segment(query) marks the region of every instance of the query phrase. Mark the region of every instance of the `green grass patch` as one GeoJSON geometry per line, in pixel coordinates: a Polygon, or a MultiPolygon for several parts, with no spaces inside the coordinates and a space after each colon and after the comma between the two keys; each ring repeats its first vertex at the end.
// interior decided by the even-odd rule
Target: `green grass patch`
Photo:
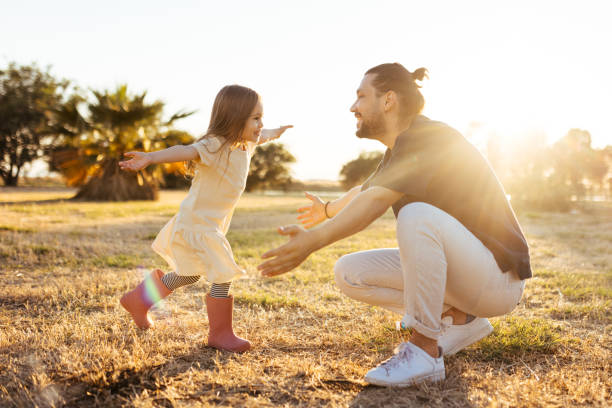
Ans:
{"type": "Polygon", "coordinates": [[[541,278],[534,281],[537,285],[552,291],[560,291],[564,297],[572,301],[589,301],[595,298],[600,298],[606,300],[612,299],[612,270],[604,271],[595,271],[565,272],[546,270],[536,270],[533,277],[541,278]]]}
{"type": "Polygon", "coordinates": [[[300,303],[297,297],[291,296],[279,296],[267,293],[243,293],[235,298],[235,303],[242,305],[258,305],[268,309],[278,309],[282,307],[299,307],[300,303]]]}
{"type": "Polygon", "coordinates": [[[33,253],[39,256],[43,255],[47,255],[54,249],[47,246],[41,245],[33,245],[30,247],[33,253]]]}
{"type": "Polygon", "coordinates": [[[43,216],[52,216],[61,223],[63,219],[86,218],[90,220],[97,219],[120,218],[125,218],[143,215],[148,215],[170,217],[177,213],[179,206],[174,204],[165,204],[162,202],[147,201],[143,202],[138,201],[120,202],[111,202],[107,203],[103,202],[77,202],[72,201],[55,204],[51,204],[42,206],[29,204],[11,206],[11,211],[24,214],[43,216]]]}
{"type": "Polygon", "coordinates": [[[612,300],[608,300],[600,303],[574,304],[567,304],[557,308],[550,308],[549,313],[552,318],[563,320],[587,320],[591,322],[608,324],[612,323],[612,300]]]}
{"type": "Polygon", "coordinates": [[[15,232],[22,233],[31,233],[35,232],[35,230],[30,228],[26,228],[14,226],[6,225],[0,225],[0,232],[5,231],[15,232]]]}
{"type": "Polygon", "coordinates": [[[157,233],[152,233],[145,235],[142,236],[141,239],[142,240],[146,241],[153,240],[156,238],[158,233],[156,232],[157,233]]]}
{"type": "Polygon", "coordinates": [[[261,207],[241,207],[236,209],[235,215],[252,215],[253,213],[257,213],[257,216],[262,216],[266,217],[272,216],[276,216],[280,214],[286,214],[297,213],[296,210],[299,207],[296,207],[297,203],[292,205],[271,205],[263,211],[261,207]]]}
{"type": "Polygon", "coordinates": [[[558,326],[554,325],[547,321],[542,319],[527,319],[514,316],[510,316],[492,323],[494,329],[493,333],[478,343],[477,352],[480,358],[486,361],[495,360],[512,361],[527,354],[554,354],[560,345],[568,341],[562,337],[562,329],[558,326]]]}
{"type": "Polygon", "coordinates": [[[608,287],[595,286],[586,286],[582,287],[569,287],[561,290],[562,294],[571,300],[578,301],[587,301],[593,298],[612,299],[612,288],[608,287]]]}
{"type": "Polygon", "coordinates": [[[324,294],[322,298],[323,300],[328,301],[341,301],[342,299],[342,297],[338,295],[334,294],[324,294]]]}
{"type": "Polygon", "coordinates": [[[127,268],[132,268],[139,265],[143,262],[140,257],[134,255],[124,254],[119,254],[117,255],[100,256],[94,259],[93,262],[94,265],[100,267],[127,268]]]}
{"type": "Polygon", "coordinates": [[[533,271],[533,276],[536,277],[544,279],[554,278],[558,276],[561,272],[551,270],[547,269],[537,269],[533,271]]]}
{"type": "Polygon", "coordinates": [[[246,230],[234,231],[230,230],[226,236],[233,249],[247,248],[252,250],[255,249],[265,248],[272,249],[274,245],[279,245],[288,239],[280,235],[273,228],[265,228],[267,229],[246,230]]]}

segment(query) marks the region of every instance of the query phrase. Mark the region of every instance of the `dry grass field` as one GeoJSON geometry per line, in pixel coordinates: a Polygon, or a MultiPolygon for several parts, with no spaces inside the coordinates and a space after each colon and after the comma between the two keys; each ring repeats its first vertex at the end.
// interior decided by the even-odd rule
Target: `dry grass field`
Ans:
{"type": "Polygon", "coordinates": [[[352,301],[335,289],[332,268],[337,258],[350,251],[395,246],[393,218],[391,212],[359,234],[314,254],[296,271],[267,281],[258,277],[256,270],[260,254],[285,240],[275,234],[275,226],[294,222],[296,208],[305,202],[300,196],[245,195],[237,208],[229,235],[238,262],[249,271],[248,278],[236,282],[232,290],[236,298],[235,325],[237,333],[251,340],[255,349],[240,356],[204,347],[208,324],[204,308],[205,281],[178,291],[154,311],[156,329],[144,332],[137,330],[117,301],[122,293],[136,285],[145,270],[166,265],[149,247],[156,233],[176,211],[184,192],[163,192],[159,202],[85,203],[62,201],[72,194],[66,190],[0,189],[0,406],[221,406],[259,407],[263,406],[440,407],[537,407],[610,406],[612,402],[612,206],[595,202],[572,214],[521,212],[519,217],[532,248],[534,278],[528,281],[521,305],[510,315],[492,320],[496,331],[485,340],[446,360],[448,377],[443,383],[400,389],[386,389],[366,385],[362,379],[367,370],[389,356],[404,334],[395,330],[396,314],[352,301]]]}

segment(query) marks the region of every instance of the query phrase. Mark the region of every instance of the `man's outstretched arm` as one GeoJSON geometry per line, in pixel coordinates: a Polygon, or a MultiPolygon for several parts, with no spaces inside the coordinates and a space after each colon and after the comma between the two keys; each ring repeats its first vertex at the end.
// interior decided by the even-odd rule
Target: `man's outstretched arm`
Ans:
{"type": "Polygon", "coordinates": [[[287,243],[262,255],[263,259],[272,258],[257,267],[264,276],[273,276],[287,272],[298,266],[312,253],[332,243],[361,231],[386,212],[388,208],[404,194],[379,186],[375,186],[357,194],[344,209],[326,224],[308,231],[296,225],[279,228],[279,234],[291,236],[287,243]]]}

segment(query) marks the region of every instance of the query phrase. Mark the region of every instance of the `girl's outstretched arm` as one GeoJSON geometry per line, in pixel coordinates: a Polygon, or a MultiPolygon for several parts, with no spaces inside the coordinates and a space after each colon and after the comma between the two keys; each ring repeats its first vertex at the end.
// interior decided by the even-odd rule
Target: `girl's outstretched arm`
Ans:
{"type": "Polygon", "coordinates": [[[124,170],[138,171],[152,164],[179,162],[193,160],[198,157],[198,152],[194,147],[186,145],[177,145],[169,148],[153,152],[128,152],[124,154],[126,157],[130,157],[130,159],[125,161],[119,162],[119,166],[124,170]]]}
{"type": "Polygon", "coordinates": [[[261,133],[261,135],[257,143],[259,145],[270,141],[278,138],[288,129],[293,127],[293,125],[287,125],[274,129],[263,129],[261,133]]]}

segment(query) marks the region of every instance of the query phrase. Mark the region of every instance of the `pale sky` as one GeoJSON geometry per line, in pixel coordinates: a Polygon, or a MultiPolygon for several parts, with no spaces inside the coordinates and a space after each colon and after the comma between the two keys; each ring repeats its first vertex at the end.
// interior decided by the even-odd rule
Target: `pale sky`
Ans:
{"type": "Polygon", "coordinates": [[[206,130],[213,99],[223,85],[236,83],[254,88],[263,97],[266,128],[288,123],[296,126],[280,139],[298,160],[292,169],[298,179],[336,179],[342,164],[356,157],[360,151],[383,150],[380,143],[355,138],[355,118],[349,111],[364,71],[383,62],[399,62],[411,70],[424,66],[430,70],[430,78],[422,84],[426,102],[424,114],[453,126],[478,145],[491,132],[500,137],[514,137],[529,132],[544,132],[552,143],[573,127],[590,130],[596,148],[612,143],[612,26],[607,1],[399,1],[122,1],[0,1],[0,67],[11,61],[52,66],[53,75],[70,79],[83,88],[111,88],[126,82],[134,93],[147,90],[151,98],[165,101],[167,115],[182,108],[199,112],[177,125],[197,136],[206,130]]]}

